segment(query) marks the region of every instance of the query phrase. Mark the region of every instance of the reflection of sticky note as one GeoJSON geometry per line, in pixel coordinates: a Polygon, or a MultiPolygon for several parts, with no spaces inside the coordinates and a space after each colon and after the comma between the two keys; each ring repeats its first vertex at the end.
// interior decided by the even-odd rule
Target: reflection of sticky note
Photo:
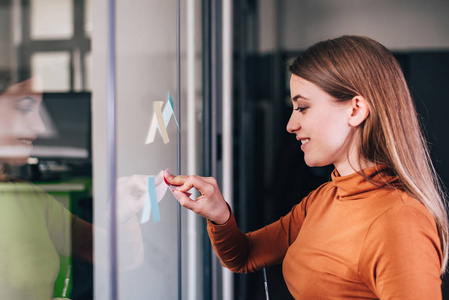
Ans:
{"type": "Polygon", "coordinates": [[[149,195],[148,190],[145,194],[144,205],[142,212],[141,219],[140,221],[142,224],[148,222],[150,218],[151,210],[151,204],[149,195]]]}
{"type": "Polygon", "coordinates": [[[157,195],[155,185],[155,178],[154,176],[150,176],[149,178],[148,176],[148,192],[152,209],[153,222],[156,223],[160,220],[160,215],[158,203],[157,199],[157,195]]]}
{"type": "MultiPolygon", "coordinates": [[[[151,211],[152,206],[158,208],[158,203],[162,201],[167,190],[167,186],[163,180],[162,172],[155,176],[149,176],[153,179],[147,178],[147,189],[145,193],[144,200],[144,204],[141,215],[140,219],[140,223],[145,223],[149,221],[151,215],[151,211]],[[152,199],[157,199],[157,200],[155,205],[152,205],[152,199]],[[156,197],[150,198],[150,192],[156,197]]],[[[158,213],[157,216],[153,215],[153,219],[158,216],[160,217],[158,213]]],[[[154,223],[158,221],[154,221],[154,223]]]]}
{"type": "Polygon", "coordinates": [[[162,109],[163,101],[156,101],[153,103],[154,113],[150,124],[150,128],[145,143],[148,144],[154,142],[155,136],[158,128],[160,133],[165,144],[169,143],[169,139],[167,131],[167,127],[173,115],[173,117],[178,127],[178,131],[180,131],[179,125],[175,116],[173,106],[173,101],[169,92],[168,94],[168,98],[162,113],[162,109]]]}
{"type": "Polygon", "coordinates": [[[160,219],[160,215],[157,195],[155,183],[155,178],[154,176],[150,176],[147,180],[147,191],[145,195],[144,205],[140,222],[143,224],[149,221],[151,214],[153,217],[153,223],[157,223],[160,219]]]}

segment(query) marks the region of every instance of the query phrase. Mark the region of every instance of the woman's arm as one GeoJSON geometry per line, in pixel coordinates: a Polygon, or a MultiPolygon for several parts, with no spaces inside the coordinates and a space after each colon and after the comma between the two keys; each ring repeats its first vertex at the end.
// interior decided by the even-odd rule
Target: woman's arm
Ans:
{"type": "Polygon", "coordinates": [[[165,177],[168,183],[178,187],[174,193],[181,205],[208,219],[208,232],[214,249],[224,266],[235,272],[252,272],[267,266],[273,265],[281,262],[290,244],[295,240],[304,219],[304,205],[298,205],[287,215],[276,222],[261,229],[246,234],[239,230],[231,210],[222,196],[215,179],[196,176],[174,176],[166,173],[165,177]],[[193,187],[197,189],[201,195],[195,200],[190,199],[185,193],[193,187]]]}
{"type": "Polygon", "coordinates": [[[258,230],[245,234],[238,229],[233,213],[227,223],[221,225],[217,225],[208,220],[208,232],[211,239],[212,246],[219,257],[223,265],[234,272],[243,273],[253,272],[263,268],[281,263],[291,243],[295,240],[302,222],[297,219],[293,216],[299,212],[301,206],[297,205],[290,213],[279,220],[258,230]]]}

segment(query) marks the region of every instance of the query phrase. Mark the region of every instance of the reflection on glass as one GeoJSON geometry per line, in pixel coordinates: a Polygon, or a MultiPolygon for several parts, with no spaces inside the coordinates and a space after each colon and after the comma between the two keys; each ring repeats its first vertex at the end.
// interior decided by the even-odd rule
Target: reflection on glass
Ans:
{"type": "Polygon", "coordinates": [[[0,97],[0,156],[2,164],[18,165],[25,164],[29,156],[32,149],[32,142],[36,139],[38,134],[42,133],[45,129],[39,110],[42,99],[42,94],[36,87],[35,81],[29,80],[13,85],[3,92],[0,97]]]}
{"type": "Polygon", "coordinates": [[[74,30],[73,25],[73,0],[31,0],[31,39],[35,40],[52,39],[70,39],[73,35],[74,30]]]}
{"type": "MultiPolygon", "coordinates": [[[[56,297],[72,298],[72,294],[79,291],[72,291],[72,272],[75,259],[92,265],[92,233],[95,226],[83,220],[69,210],[77,204],[71,201],[69,193],[76,190],[80,191],[84,189],[83,185],[60,181],[50,184],[32,183],[13,176],[9,169],[24,166],[28,163],[38,163],[30,158],[37,137],[45,132],[46,128],[41,112],[43,95],[42,86],[37,78],[30,79],[11,85],[10,77],[4,76],[2,86],[7,87],[0,90],[0,299],[49,299],[56,297]],[[57,198],[50,195],[52,191],[58,193],[57,198]]],[[[148,176],[133,176],[128,178],[121,178],[118,183],[119,223],[117,227],[123,239],[119,264],[119,270],[130,270],[142,264],[143,258],[143,243],[137,214],[142,210],[147,187],[146,182],[148,176]]],[[[108,269],[110,263],[100,256],[95,263],[96,267],[108,269]]],[[[96,227],[96,233],[101,236],[108,236],[108,230],[96,227]]],[[[63,130],[59,130],[59,134],[63,134],[63,130]]],[[[72,299],[87,299],[81,297],[72,299]]],[[[160,177],[157,182],[162,183],[160,177]]]]}
{"type": "Polygon", "coordinates": [[[18,84],[13,85],[0,92],[0,161],[1,165],[0,184],[0,206],[0,299],[51,299],[53,292],[53,282],[59,270],[59,253],[69,256],[71,248],[71,240],[70,231],[72,218],[69,212],[60,204],[43,191],[31,184],[9,176],[8,166],[18,166],[26,164],[33,146],[33,141],[45,130],[45,126],[40,116],[39,110],[42,99],[42,94],[36,87],[36,80],[27,80],[18,84]]]}
{"type": "Polygon", "coordinates": [[[45,91],[70,91],[70,52],[39,52],[32,55],[31,60],[31,72],[32,76],[37,76],[37,74],[42,77],[45,91]]]}
{"type": "Polygon", "coordinates": [[[93,24],[91,17],[91,12],[90,7],[91,9],[90,0],[85,0],[84,8],[85,10],[84,14],[85,18],[84,29],[85,34],[87,37],[91,37],[93,24]]]}
{"type": "Polygon", "coordinates": [[[91,81],[92,83],[91,77],[92,79],[92,64],[93,66],[92,54],[93,53],[89,52],[85,55],[85,77],[85,90],[90,91],[92,90],[91,81]]]}

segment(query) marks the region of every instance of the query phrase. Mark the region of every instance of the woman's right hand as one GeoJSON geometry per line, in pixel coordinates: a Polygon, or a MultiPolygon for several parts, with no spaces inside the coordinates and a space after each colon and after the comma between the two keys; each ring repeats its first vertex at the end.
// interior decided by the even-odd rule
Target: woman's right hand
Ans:
{"type": "Polygon", "coordinates": [[[174,191],[174,195],[182,206],[204,217],[217,224],[224,224],[230,219],[230,211],[228,206],[222,195],[215,178],[211,177],[202,177],[194,175],[188,176],[181,175],[177,176],[170,174],[166,171],[164,173],[164,177],[168,183],[176,187],[174,191]],[[197,199],[193,200],[188,197],[185,193],[193,187],[199,191],[200,195],[197,199]]]}

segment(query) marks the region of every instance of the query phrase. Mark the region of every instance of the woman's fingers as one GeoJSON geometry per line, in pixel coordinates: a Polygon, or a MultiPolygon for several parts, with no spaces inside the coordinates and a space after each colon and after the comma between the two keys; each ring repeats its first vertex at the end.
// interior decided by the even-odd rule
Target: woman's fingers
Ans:
{"type": "Polygon", "coordinates": [[[173,192],[176,198],[181,205],[182,206],[188,209],[194,211],[192,212],[198,213],[198,211],[196,208],[196,201],[189,198],[185,193],[175,190],[173,192]]]}
{"type": "Polygon", "coordinates": [[[192,188],[196,188],[201,194],[207,194],[213,192],[214,188],[218,187],[215,180],[215,187],[213,183],[215,179],[211,180],[210,179],[194,175],[187,176],[183,175],[179,175],[175,176],[170,174],[166,171],[164,175],[168,183],[174,186],[178,186],[175,189],[182,192],[186,192],[192,188]]]}
{"type": "Polygon", "coordinates": [[[223,198],[216,195],[213,197],[209,197],[201,196],[194,200],[190,199],[185,193],[175,190],[174,194],[181,206],[186,208],[201,216],[206,218],[218,224],[222,224],[226,223],[230,216],[230,212],[228,207],[226,203],[223,198]]]}
{"type": "Polygon", "coordinates": [[[184,207],[210,220],[219,224],[223,224],[228,220],[230,213],[227,205],[222,195],[215,178],[209,177],[202,177],[194,175],[188,176],[176,176],[169,174],[166,170],[164,177],[168,183],[176,187],[173,192],[180,204],[184,207]],[[196,188],[201,194],[198,198],[194,200],[190,199],[186,193],[186,192],[192,188],[196,188]]]}
{"type": "Polygon", "coordinates": [[[218,190],[218,186],[214,186],[208,182],[203,178],[198,176],[192,175],[193,176],[188,176],[188,177],[184,183],[184,184],[176,188],[176,189],[180,191],[185,192],[191,189],[191,188],[195,188],[199,191],[201,195],[207,195],[213,193],[214,189],[217,188],[218,190]]]}
{"type": "Polygon", "coordinates": [[[172,185],[177,186],[183,185],[189,176],[180,175],[176,176],[175,176],[171,174],[166,170],[165,172],[164,170],[164,178],[166,182],[172,185]]]}

